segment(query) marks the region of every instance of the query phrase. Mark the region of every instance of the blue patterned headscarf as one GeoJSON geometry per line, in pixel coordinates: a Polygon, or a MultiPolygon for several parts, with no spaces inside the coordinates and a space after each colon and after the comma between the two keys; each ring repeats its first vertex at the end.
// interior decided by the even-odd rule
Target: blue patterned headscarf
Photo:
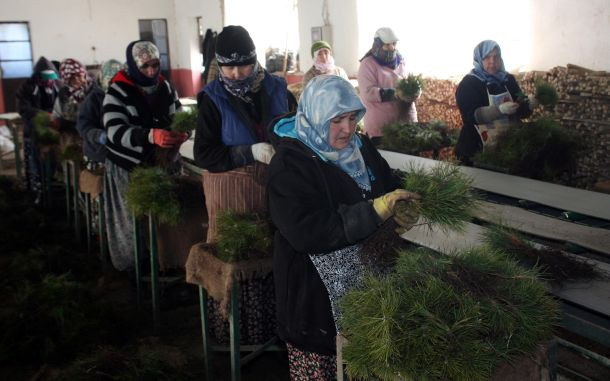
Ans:
{"type": "Polygon", "coordinates": [[[305,88],[298,105],[297,112],[294,117],[280,120],[274,128],[275,133],[280,136],[294,138],[299,140],[315,152],[322,160],[331,162],[339,167],[353,179],[361,189],[370,191],[371,187],[368,172],[359,148],[362,144],[359,137],[355,134],[347,147],[338,151],[329,144],[329,132],[332,119],[346,113],[356,111],[356,123],[360,120],[366,112],[365,108],[352,85],[346,80],[338,76],[332,75],[321,75],[313,78],[305,88]]]}
{"type": "Polygon", "coordinates": [[[503,85],[506,83],[508,74],[505,70],[504,64],[501,55],[501,51],[497,42],[490,40],[484,40],[475,47],[473,57],[473,63],[474,67],[471,71],[471,74],[475,76],[487,84],[503,85]],[[486,72],[483,67],[483,59],[495,49],[497,50],[500,62],[500,67],[497,73],[493,75],[486,72]]]}

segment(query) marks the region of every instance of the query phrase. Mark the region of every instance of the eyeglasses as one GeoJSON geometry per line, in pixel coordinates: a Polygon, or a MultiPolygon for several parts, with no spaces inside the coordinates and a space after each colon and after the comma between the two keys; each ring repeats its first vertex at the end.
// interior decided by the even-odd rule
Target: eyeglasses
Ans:
{"type": "Polygon", "coordinates": [[[154,69],[158,69],[160,66],[160,62],[156,61],[158,62],[149,63],[146,63],[141,66],[140,65],[140,69],[148,69],[149,67],[154,69]]]}

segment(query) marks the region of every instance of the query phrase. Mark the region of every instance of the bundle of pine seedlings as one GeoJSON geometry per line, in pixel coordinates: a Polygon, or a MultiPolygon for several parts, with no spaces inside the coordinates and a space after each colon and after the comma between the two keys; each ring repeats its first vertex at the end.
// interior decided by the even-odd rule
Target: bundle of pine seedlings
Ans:
{"type": "Polygon", "coordinates": [[[538,101],[542,105],[546,107],[553,107],[559,101],[559,96],[554,86],[547,82],[541,79],[537,79],[535,82],[535,96],[538,101]]]}
{"type": "Polygon", "coordinates": [[[237,213],[231,210],[222,210],[217,217],[218,230],[217,228],[218,240],[216,250],[217,257],[223,261],[229,263],[244,260],[268,256],[271,254],[272,240],[272,234],[268,219],[256,213],[237,213]]]}
{"type": "Polygon", "coordinates": [[[422,75],[415,75],[410,72],[406,78],[402,78],[397,82],[396,87],[396,96],[400,99],[409,99],[414,100],[420,95],[424,88],[425,84],[422,75]]]}
{"type": "Polygon", "coordinates": [[[402,187],[407,190],[418,194],[422,198],[415,202],[398,201],[395,212],[399,218],[402,214],[410,215],[414,212],[420,215],[420,221],[432,227],[437,227],[444,231],[453,230],[460,231],[471,218],[478,198],[476,193],[472,186],[473,179],[463,174],[457,165],[447,162],[442,162],[428,170],[420,166],[413,165],[402,173],[402,187]]]}
{"type": "Polygon", "coordinates": [[[76,144],[71,144],[66,146],[62,152],[61,151],[60,158],[61,160],[65,160],[77,162],[81,162],[83,159],[83,153],[82,148],[80,145],[76,144]]]}
{"type": "Polygon", "coordinates": [[[491,225],[486,231],[484,237],[485,242],[491,249],[504,254],[517,261],[524,266],[529,268],[538,267],[542,273],[542,276],[552,282],[560,284],[568,280],[591,279],[599,277],[600,273],[596,266],[585,260],[578,260],[559,250],[545,247],[536,247],[530,242],[520,233],[514,229],[501,225],[491,225]]]}
{"type": "Polygon", "coordinates": [[[51,118],[48,113],[43,111],[39,111],[32,119],[37,144],[42,145],[55,145],[59,144],[59,133],[51,128],[51,118]]]}
{"type": "Polygon", "coordinates": [[[494,146],[486,147],[473,158],[476,166],[493,169],[500,169],[512,174],[537,179],[549,181],[555,180],[562,176],[569,176],[574,172],[581,145],[576,133],[563,127],[556,121],[549,117],[540,117],[532,122],[509,128],[499,136],[497,142],[494,146]]]}
{"type": "Polygon", "coordinates": [[[172,122],[170,126],[170,129],[177,132],[190,134],[197,126],[197,119],[198,115],[197,112],[189,109],[185,111],[176,112],[173,116],[172,122]]]}
{"type": "Polygon", "coordinates": [[[441,121],[435,120],[428,123],[406,123],[396,122],[385,126],[383,130],[384,134],[381,141],[382,148],[385,149],[412,155],[416,155],[424,151],[437,151],[442,148],[454,145],[457,141],[457,133],[453,130],[448,129],[445,123],[441,121]]]}
{"type": "Polygon", "coordinates": [[[162,223],[173,225],[178,223],[181,211],[179,202],[175,192],[175,183],[172,177],[159,167],[138,167],[131,172],[126,198],[128,205],[134,214],[138,217],[146,215],[153,215],[162,223]]]}
{"type": "Polygon", "coordinates": [[[488,380],[495,368],[524,354],[530,354],[540,345],[551,338],[554,324],[558,323],[558,305],[539,280],[536,270],[523,268],[505,256],[486,249],[471,249],[448,257],[425,250],[402,252],[392,273],[384,277],[367,276],[362,287],[350,291],[341,299],[342,317],[339,328],[348,342],[342,353],[347,365],[347,374],[356,379],[403,380],[488,380]]]}

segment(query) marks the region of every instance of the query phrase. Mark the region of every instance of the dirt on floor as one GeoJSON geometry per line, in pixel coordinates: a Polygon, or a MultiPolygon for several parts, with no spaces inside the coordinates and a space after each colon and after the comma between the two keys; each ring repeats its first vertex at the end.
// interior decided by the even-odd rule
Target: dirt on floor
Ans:
{"type": "MultiPolygon", "coordinates": [[[[0,306],[0,380],[205,380],[197,288],[179,279],[183,271],[177,270],[162,279],[171,279],[171,283],[161,282],[161,323],[158,331],[153,328],[150,298],[150,284],[145,282],[142,289],[143,301],[139,307],[136,302],[136,290],[133,275],[115,271],[106,258],[100,258],[97,253],[87,253],[86,247],[75,243],[73,228],[67,222],[62,188],[58,185],[53,187],[53,208],[36,207],[20,183],[2,176],[0,183],[0,274],[0,298],[4,301],[0,306]]],[[[286,352],[266,352],[242,368],[242,380],[289,380],[286,352]]],[[[213,354],[211,380],[231,380],[229,355],[227,351],[213,354]]]]}

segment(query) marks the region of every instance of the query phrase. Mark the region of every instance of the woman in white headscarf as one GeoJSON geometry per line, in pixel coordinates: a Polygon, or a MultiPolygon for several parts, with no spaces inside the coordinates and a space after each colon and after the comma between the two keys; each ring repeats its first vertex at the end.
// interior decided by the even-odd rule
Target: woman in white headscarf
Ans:
{"type": "MultiPolygon", "coordinates": [[[[418,196],[399,188],[399,180],[366,136],[355,133],[356,125],[366,111],[351,83],[338,76],[322,75],[314,78],[305,89],[298,106],[296,115],[282,119],[275,124],[274,131],[277,136],[276,151],[268,171],[268,187],[269,211],[277,230],[275,234],[273,264],[279,337],[287,343],[291,379],[332,380],[336,375],[335,357],[335,339],[340,318],[337,303],[342,295],[361,280],[364,267],[360,259],[361,243],[394,214],[394,206],[398,200],[412,200],[418,196]]],[[[396,221],[406,227],[414,221],[396,221]]]]}
{"type": "Polygon", "coordinates": [[[315,41],[311,47],[311,52],[314,62],[311,68],[305,73],[303,81],[303,86],[306,86],[309,81],[316,76],[324,74],[328,74],[337,75],[345,79],[348,79],[347,73],[340,67],[335,65],[334,58],[332,54],[332,49],[329,43],[325,41],[315,41]]]}
{"type": "Polygon", "coordinates": [[[462,79],[456,91],[456,101],[461,113],[463,124],[456,147],[456,154],[462,163],[468,165],[472,164],[472,157],[483,148],[488,139],[486,129],[480,128],[479,133],[476,126],[492,125],[491,131],[507,127],[511,121],[528,117],[538,102],[533,95],[525,98],[514,76],[505,71],[500,48],[497,42],[485,39],[474,48],[473,61],[474,68],[462,79]]]}

